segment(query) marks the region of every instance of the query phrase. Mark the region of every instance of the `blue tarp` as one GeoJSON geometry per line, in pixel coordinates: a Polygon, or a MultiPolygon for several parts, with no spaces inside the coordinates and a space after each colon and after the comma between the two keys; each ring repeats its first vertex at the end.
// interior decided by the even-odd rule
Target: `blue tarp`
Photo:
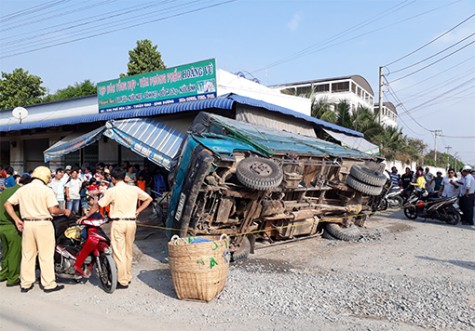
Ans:
{"type": "Polygon", "coordinates": [[[70,135],[64,138],[49,148],[44,152],[44,159],[46,163],[53,159],[72,152],[76,151],[89,145],[100,139],[106,127],[103,126],[85,134],[79,135],[70,135]]]}
{"type": "Polygon", "coordinates": [[[179,131],[175,130],[160,122],[149,118],[139,118],[137,119],[115,120],[106,122],[106,129],[104,135],[114,140],[138,154],[163,167],[168,170],[171,170],[172,160],[178,152],[184,137],[179,131]]]}

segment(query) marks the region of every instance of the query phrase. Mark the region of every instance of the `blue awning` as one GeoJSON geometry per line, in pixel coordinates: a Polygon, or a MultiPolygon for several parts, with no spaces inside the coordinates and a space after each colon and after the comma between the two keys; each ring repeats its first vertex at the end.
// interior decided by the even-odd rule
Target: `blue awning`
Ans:
{"type": "Polygon", "coordinates": [[[55,158],[65,155],[78,150],[87,146],[93,143],[99,139],[106,128],[103,126],[85,134],[72,134],[64,138],[56,143],[45,151],[44,152],[44,158],[45,162],[48,162],[55,158]]]}
{"type": "Polygon", "coordinates": [[[106,123],[106,129],[104,135],[114,140],[138,154],[148,159],[158,165],[163,167],[168,170],[171,170],[171,162],[178,152],[181,144],[184,138],[184,135],[160,122],[150,118],[141,119],[136,117],[135,119],[117,120],[111,120],[106,123]]]}
{"type": "Polygon", "coordinates": [[[204,110],[216,109],[223,110],[233,110],[234,104],[241,104],[265,109],[265,110],[278,113],[307,121],[312,123],[319,127],[353,136],[364,137],[362,133],[331,123],[323,121],[287,108],[259,100],[230,93],[214,99],[201,100],[153,107],[147,107],[124,111],[109,112],[55,119],[32,122],[25,122],[21,124],[0,125],[0,132],[16,131],[28,129],[54,127],[61,126],[95,122],[121,119],[150,117],[159,115],[172,114],[183,112],[196,112],[204,110]]]}

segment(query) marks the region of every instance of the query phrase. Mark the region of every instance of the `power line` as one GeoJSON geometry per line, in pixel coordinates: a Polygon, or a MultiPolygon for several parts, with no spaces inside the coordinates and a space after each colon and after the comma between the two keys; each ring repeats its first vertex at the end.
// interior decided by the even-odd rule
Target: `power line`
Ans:
{"type": "MultiPolygon", "coordinates": [[[[60,33],[80,27],[92,24],[99,21],[102,24],[74,32],[72,33],[78,33],[92,29],[96,29],[102,26],[106,26],[110,27],[113,22],[104,22],[108,20],[132,13],[137,13],[143,10],[149,10],[150,8],[160,6],[164,3],[170,2],[170,0],[163,0],[156,3],[148,4],[141,6],[133,6],[107,13],[106,15],[102,14],[96,15],[88,18],[88,20],[80,20],[69,26],[44,33],[34,35],[30,35],[24,38],[3,43],[3,47],[9,48],[16,47],[12,51],[18,51],[25,47],[21,46],[21,41],[36,40],[36,42],[29,42],[24,45],[28,47],[36,44],[42,44],[46,42],[49,42],[48,39],[38,40],[40,37],[47,36],[54,34],[60,33]],[[14,45],[19,42],[20,45],[14,45]]],[[[171,7],[171,8],[187,6],[193,2],[171,7]]],[[[131,21],[135,19],[135,17],[131,17],[125,20],[131,21]]],[[[51,29],[51,27],[40,29],[39,31],[51,29]]],[[[149,12],[145,15],[149,15],[155,13],[156,11],[149,12]]],[[[139,13],[136,17],[143,17],[144,15],[139,13]]],[[[69,22],[67,23],[57,25],[58,26],[69,24],[69,22]]],[[[121,24],[124,23],[124,20],[120,20],[121,24]]],[[[59,38],[60,39],[64,38],[61,34],[59,38]]],[[[162,13],[163,9],[158,10],[162,13]]],[[[49,38],[53,41],[54,41],[54,38],[49,38]]]]}
{"type": "Polygon", "coordinates": [[[189,10],[166,16],[161,17],[151,20],[130,25],[120,28],[102,32],[82,37],[79,37],[69,41],[59,42],[55,44],[34,48],[29,50],[0,56],[0,59],[7,58],[36,51],[53,47],[91,38],[98,36],[104,35],[140,26],[150,23],[164,20],[185,15],[187,14],[196,12],[223,5],[229,3],[237,1],[238,0],[227,0],[219,3],[205,6],[194,9],[189,10]]]}
{"type": "Polygon", "coordinates": [[[402,68],[395,71],[391,71],[391,74],[397,73],[418,65],[419,64],[424,62],[432,58],[437,56],[451,48],[452,48],[466,40],[475,35],[475,33],[473,33],[468,36],[457,42],[432,55],[424,59],[412,64],[402,68]]]}
{"type": "MultiPolygon", "coordinates": [[[[398,120],[402,122],[403,125],[406,125],[404,126],[415,135],[417,136],[421,136],[425,134],[421,134],[413,130],[404,120],[401,116],[398,116],[398,120]]],[[[387,100],[389,95],[384,90],[383,93],[386,97],[387,100]]],[[[397,101],[396,102],[397,104],[397,101]]]]}
{"type": "Polygon", "coordinates": [[[385,76],[383,76],[383,77],[386,82],[385,86],[387,86],[388,90],[388,91],[395,99],[399,104],[405,111],[408,115],[414,122],[416,124],[420,127],[426,131],[430,132],[434,131],[429,129],[428,129],[421,124],[410,114],[402,101],[396,95],[396,94],[390,85],[385,76]]]}
{"type": "Polygon", "coordinates": [[[440,135],[445,138],[456,139],[475,139],[475,136],[456,136],[444,135],[440,135]]]}
{"type": "Polygon", "coordinates": [[[268,65],[252,71],[254,73],[266,70],[284,63],[292,61],[298,58],[312,54],[335,46],[340,45],[353,40],[372,33],[379,32],[390,27],[400,24],[413,19],[427,14],[432,12],[452,5],[461,1],[457,0],[447,4],[443,5],[435,8],[395,22],[363,33],[336,43],[330,44],[332,40],[330,40],[322,44],[321,47],[314,50],[309,51],[305,51],[306,49],[311,48],[319,45],[315,44],[290,56],[284,58],[268,65]]]}
{"type": "MultiPolygon", "coordinates": [[[[406,96],[405,101],[407,103],[421,98],[425,96],[427,91],[428,92],[434,92],[441,88],[441,84],[442,83],[438,82],[435,84],[431,85],[428,87],[422,90],[418,90],[418,94],[410,95],[406,96]]],[[[446,87],[452,83],[461,80],[460,74],[458,74],[458,75],[447,78],[443,83],[443,87],[446,87]]],[[[463,76],[465,77],[469,74],[475,72],[475,67],[468,69],[463,76]]]]}
{"type": "Polygon", "coordinates": [[[408,74],[397,79],[391,81],[390,83],[393,83],[401,80],[417,73],[428,68],[437,63],[453,55],[458,52],[475,43],[475,40],[465,45],[443,57],[419,69],[408,74]]]}
{"type": "MultiPolygon", "coordinates": [[[[95,2],[92,4],[88,4],[84,6],[77,8],[72,9],[68,11],[64,11],[65,8],[48,11],[48,15],[58,11],[63,11],[59,13],[48,16],[42,13],[31,18],[26,22],[23,22],[17,25],[6,27],[4,26],[0,31],[3,32],[20,28],[23,28],[29,25],[40,22],[44,22],[52,18],[57,19],[59,15],[62,18],[70,14],[75,14],[84,10],[89,10],[92,8],[118,1],[116,0],[106,0],[99,2],[95,2]],[[39,19],[34,20],[32,19],[36,17],[39,19]]],[[[16,35],[6,36],[0,39],[1,40],[6,40],[15,38],[19,36],[25,35],[30,35],[30,32],[24,32],[16,35]]],[[[35,32],[43,31],[50,28],[52,26],[40,29],[35,29],[35,32]]],[[[66,23],[63,23],[54,25],[53,27],[70,24],[70,20],[66,23]]],[[[90,20],[91,16],[88,17],[90,20]]],[[[99,14],[95,16],[100,16],[99,14]]]]}
{"type": "Polygon", "coordinates": [[[475,59],[475,56],[472,56],[467,59],[452,66],[442,71],[438,71],[437,73],[426,78],[411,85],[401,88],[398,90],[395,91],[398,92],[398,93],[402,91],[413,87],[429,80],[444,73],[465,63],[473,59],[475,59]]]}
{"type": "Polygon", "coordinates": [[[384,66],[386,67],[391,65],[402,60],[424,48],[429,45],[446,35],[455,29],[474,17],[475,17],[475,13],[470,16],[447,31],[425,44],[413,51],[393,61],[386,65],[384,66]]]}
{"type": "Polygon", "coordinates": [[[70,0],[62,0],[58,1],[52,1],[42,4],[31,7],[20,11],[5,15],[1,17],[0,16],[0,21],[2,21],[2,24],[10,20],[14,20],[17,17],[25,18],[25,16],[29,15],[29,14],[38,12],[52,7],[62,3],[65,2],[72,1],[70,0]]]}
{"type": "Polygon", "coordinates": [[[412,107],[409,111],[413,114],[422,108],[426,107],[433,104],[434,102],[435,101],[441,98],[446,97],[450,92],[454,91],[467,84],[468,83],[472,82],[475,78],[475,77],[470,77],[469,79],[454,87],[450,89],[445,91],[437,96],[432,98],[431,99],[421,103],[416,106],[412,107]]]}

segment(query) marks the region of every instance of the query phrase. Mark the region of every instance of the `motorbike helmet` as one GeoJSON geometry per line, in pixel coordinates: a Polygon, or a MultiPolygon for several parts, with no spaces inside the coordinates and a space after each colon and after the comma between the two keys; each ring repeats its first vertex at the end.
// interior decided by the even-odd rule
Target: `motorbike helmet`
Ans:
{"type": "Polygon", "coordinates": [[[44,182],[45,186],[46,185],[51,182],[51,177],[52,177],[50,169],[44,166],[39,166],[35,168],[31,176],[34,179],[39,179],[44,182]]]}

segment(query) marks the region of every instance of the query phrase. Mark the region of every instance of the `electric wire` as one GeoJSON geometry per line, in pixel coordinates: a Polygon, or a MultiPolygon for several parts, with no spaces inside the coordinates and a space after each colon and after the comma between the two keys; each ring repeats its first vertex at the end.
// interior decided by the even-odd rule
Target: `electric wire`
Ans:
{"type": "Polygon", "coordinates": [[[441,98],[447,97],[450,93],[456,90],[457,90],[467,84],[474,81],[475,77],[470,77],[470,78],[456,86],[448,90],[447,90],[435,97],[432,97],[431,99],[421,103],[413,107],[412,106],[408,112],[409,113],[410,112],[413,114],[419,111],[424,108],[434,104],[435,101],[441,98]]]}
{"type": "MultiPolygon", "coordinates": [[[[74,8],[68,11],[64,11],[65,8],[58,9],[57,11],[62,11],[60,13],[48,16],[44,16],[44,14],[33,16],[38,18],[35,21],[31,18],[26,22],[16,25],[8,27],[4,27],[0,29],[0,32],[3,32],[20,28],[24,28],[25,26],[32,25],[39,22],[44,22],[52,18],[57,19],[60,15],[62,19],[70,14],[73,14],[96,7],[110,4],[118,0],[104,0],[106,1],[96,2],[78,8],[74,8]]],[[[28,31],[14,35],[2,37],[0,40],[6,40],[16,38],[23,35],[31,35],[31,32],[28,31]]],[[[47,30],[52,27],[46,27],[39,29],[35,29],[35,33],[36,32],[47,30]]],[[[70,24],[69,20],[67,23],[56,24],[55,26],[58,26],[70,24]]],[[[55,11],[48,11],[48,15],[54,13],[55,11]]],[[[32,35],[29,39],[33,39],[32,35]]],[[[91,19],[91,16],[87,17],[91,19]]],[[[76,20],[77,22],[82,20],[76,20]]],[[[83,3],[79,4],[82,5],[83,3]]]]}
{"type": "Polygon", "coordinates": [[[21,10],[17,12],[11,13],[0,17],[0,20],[3,24],[8,21],[16,18],[19,17],[23,19],[27,16],[32,13],[36,13],[43,10],[50,8],[62,3],[72,1],[70,0],[61,0],[57,1],[52,1],[21,10]]]}
{"type": "MultiPolygon", "coordinates": [[[[377,32],[379,32],[390,27],[394,26],[419,17],[435,11],[452,5],[461,1],[457,0],[450,3],[446,4],[440,6],[415,15],[378,28],[373,30],[368,31],[363,33],[336,43],[331,44],[327,44],[332,41],[325,42],[324,44],[320,45],[321,47],[311,51],[304,52],[303,50],[295,54],[283,59],[279,60],[268,65],[255,70],[251,71],[254,74],[271,68],[294,60],[326,49],[343,44],[358,38],[377,32]]],[[[315,44],[310,47],[316,46],[320,44],[315,44]]]]}
{"type": "Polygon", "coordinates": [[[71,43],[78,41],[87,39],[120,31],[144,25],[149,23],[161,21],[181,16],[224,5],[238,0],[226,0],[218,3],[184,11],[174,14],[169,15],[138,23],[130,25],[124,26],[120,28],[112,30],[104,31],[90,35],[85,36],[62,42],[55,43],[55,44],[38,47],[25,51],[18,52],[4,55],[0,55],[0,59],[7,58],[40,50],[71,43]]]}
{"type": "MultiPolygon", "coordinates": [[[[61,33],[83,26],[84,26],[98,22],[101,24],[73,32],[66,37],[70,37],[88,30],[94,30],[103,26],[114,27],[113,22],[107,22],[107,20],[114,19],[118,17],[132,13],[137,13],[137,16],[132,16],[125,20],[120,20],[120,24],[129,21],[135,20],[136,17],[145,17],[159,11],[163,13],[165,9],[160,9],[156,11],[152,11],[141,15],[139,12],[143,10],[148,10],[152,7],[160,6],[164,3],[170,2],[170,0],[162,0],[162,1],[140,7],[133,6],[128,8],[115,11],[113,15],[108,14],[108,16],[104,16],[103,14],[93,16],[94,19],[90,19],[84,22],[74,24],[64,28],[29,36],[21,39],[3,43],[3,50],[11,48],[14,49],[8,51],[18,51],[22,49],[30,47],[36,44],[43,44],[47,42],[55,42],[65,38],[61,33]],[[59,37],[55,37],[56,39],[51,38],[50,41],[40,38],[44,36],[49,36],[52,34],[59,34],[59,37]],[[21,41],[27,41],[29,40],[36,40],[33,42],[28,42],[23,46],[14,44],[21,41]]],[[[193,2],[175,6],[176,7],[187,6],[193,2]]],[[[166,10],[171,8],[167,8],[166,10]]]]}
{"type": "Polygon", "coordinates": [[[408,69],[413,67],[439,55],[444,52],[456,46],[466,40],[475,35],[475,32],[453,44],[434,54],[424,59],[407,66],[397,70],[389,72],[391,73],[389,74],[394,74],[408,69]]]}
{"type": "MultiPolygon", "coordinates": [[[[286,63],[284,61],[292,60],[295,56],[299,56],[303,55],[314,48],[318,46],[325,46],[338,39],[346,34],[351,33],[360,29],[374,22],[384,18],[388,15],[409,5],[415,2],[415,0],[407,4],[408,0],[405,1],[387,9],[376,15],[368,19],[354,25],[332,36],[325,40],[322,44],[318,43],[313,44],[291,55],[286,56],[281,59],[269,64],[269,66],[274,66],[274,64],[286,63]]],[[[260,69],[256,69],[254,72],[263,71],[260,69]]],[[[264,70],[268,68],[266,67],[264,70]]]]}
{"type": "Polygon", "coordinates": [[[475,59],[475,55],[474,55],[465,60],[454,65],[442,71],[438,71],[437,73],[426,78],[422,80],[408,86],[401,88],[395,91],[398,93],[404,90],[411,88],[429,80],[455,68],[471,60],[475,59]]]}
{"type": "Polygon", "coordinates": [[[449,57],[470,46],[475,43],[475,40],[463,46],[458,49],[439,59],[417,70],[403,76],[394,80],[390,81],[390,83],[393,83],[401,80],[417,73],[430,67],[443,60],[448,58],[449,57]]]}
{"type": "MultiPolygon", "coordinates": [[[[455,75],[457,76],[452,76],[444,80],[442,85],[440,82],[438,82],[432,85],[429,85],[427,88],[420,90],[417,91],[417,94],[409,95],[405,96],[405,99],[404,99],[406,103],[419,99],[425,96],[426,92],[435,92],[443,87],[446,87],[454,82],[462,80],[461,79],[460,74],[455,75]]],[[[467,75],[475,72],[475,67],[466,70],[463,76],[466,77],[467,75]]]]}
{"type": "Polygon", "coordinates": [[[385,65],[385,67],[387,67],[404,59],[424,48],[438,40],[449,33],[457,28],[474,17],[475,17],[475,13],[474,13],[467,18],[450,29],[427,43],[421,46],[415,50],[391,62],[385,65]]]}

